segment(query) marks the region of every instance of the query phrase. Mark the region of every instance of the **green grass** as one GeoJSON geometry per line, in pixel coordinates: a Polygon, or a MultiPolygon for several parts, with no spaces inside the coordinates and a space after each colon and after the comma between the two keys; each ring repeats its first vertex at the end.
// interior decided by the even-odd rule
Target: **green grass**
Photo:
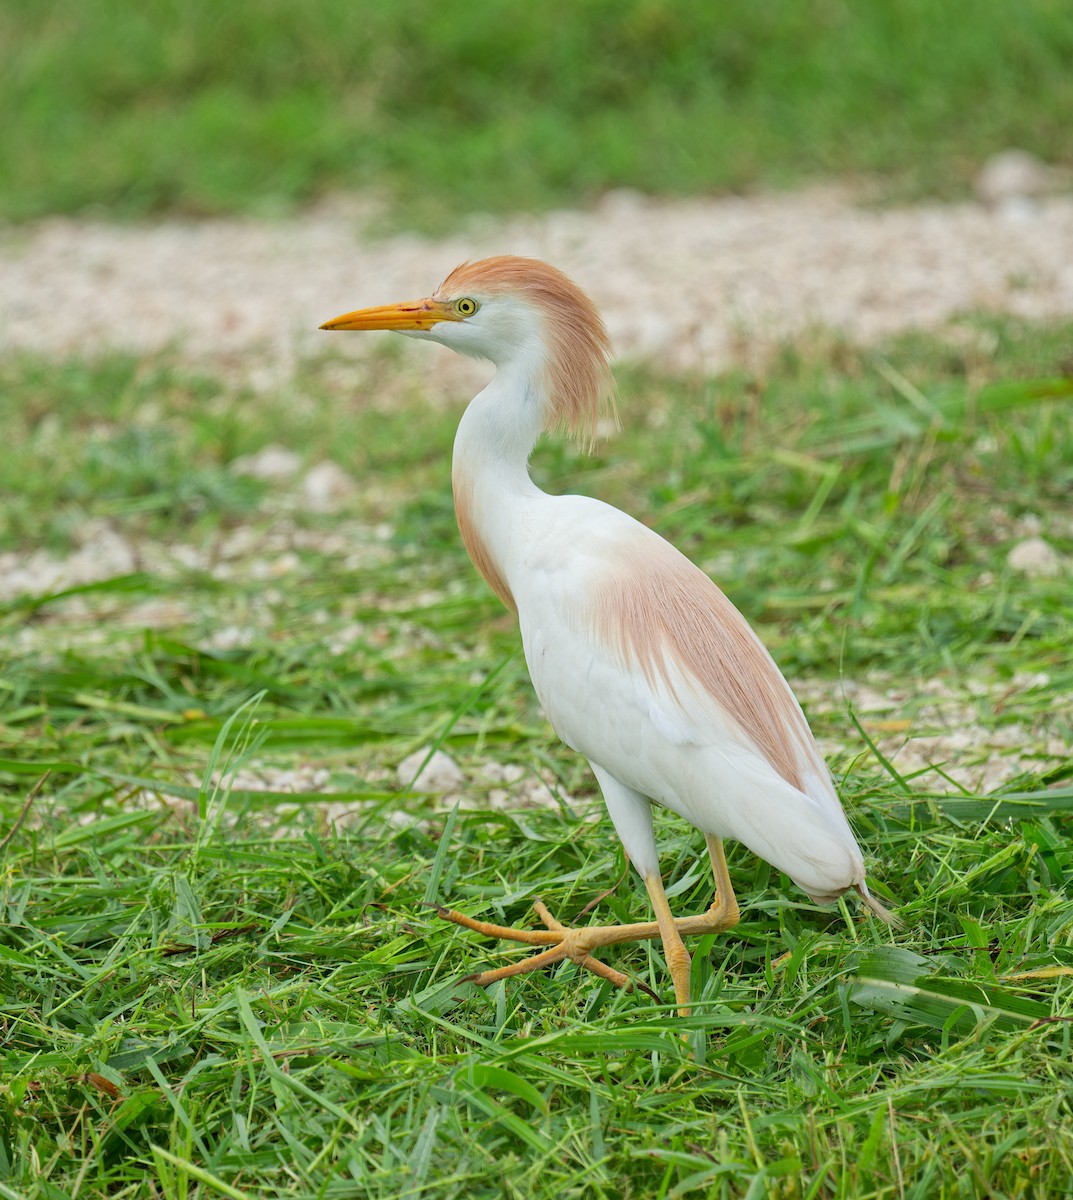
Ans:
{"type": "Polygon", "coordinates": [[[392,221],[443,227],[470,213],[577,203],[615,186],[691,195],[858,172],[881,177],[889,193],[959,195],[985,156],[1013,145],[1069,165],[1068,113],[1073,109],[1073,11],[1059,0],[979,0],[968,20],[960,7],[927,0],[887,0],[853,5],[827,0],[741,5],[685,5],[669,0],[518,5],[502,0],[434,7],[411,0],[385,4],[236,0],[226,6],[202,0],[139,6],[114,0],[17,0],[0,10],[0,44],[6,48],[0,98],[0,216],[16,219],[86,210],[128,217],[156,213],[279,212],[335,189],[372,190],[387,197],[392,221]]]}
{"type": "MultiPolygon", "coordinates": [[[[789,348],[764,372],[690,384],[627,371],[620,376],[624,431],[590,460],[558,442],[540,447],[533,470],[547,488],[590,491],[637,512],[707,565],[757,626],[790,676],[832,703],[811,706],[882,895],[895,897],[906,927],[893,935],[850,908],[821,911],[738,845],[730,852],[744,920],[730,935],[693,941],[696,1015],[686,1022],[642,993],[622,994],[568,965],[485,991],[456,981],[511,952],[442,922],[422,902],[434,898],[491,918],[524,923],[538,895],[565,919],[638,919],[648,910],[580,762],[544,726],[526,679],[513,625],[468,566],[452,525],[447,460],[456,413],[428,411],[406,383],[375,413],[352,400],[407,375],[407,354],[310,361],[285,393],[255,396],[165,362],[6,360],[0,367],[0,553],[73,555],[92,529],[123,538],[142,555],[132,572],[63,594],[13,596],[0,614],[0,1197],[283,1196],[908,1197],[1063,1194],[1073,1170],[1073,905],[1070,901],[1071,596],[1068,575],[1024,578],[1005,558],[1030,516],[1062,555],[1072,555],[1073,419],[1068,350],[1073,329],[967,322],[961,350],[916,337],[867,353],[829,342],[789,348]],[[990,796],[950,787],[937,772],[905,773],[890,763],[887,722],[929,733],[928,686],[937,681],[966,709],[981,741],[1014,730],[1018,769],[990,796]],[[271,440],[345,464],[360,488],[340,513],[316,516],[227,467],[271,440]],[[465,768],[473,807],[449,814],[430,797],[397,791],[393,768],[413,749],[440,742],[465,768]],[[551,780],[559,808],[488,810],[481,768],[491,761],[551,780]],[[840,699],[840,680],[889,691],[890,712],[856,714],[840,699]],[[275,786],[283,769],[322,770],[314,791],[291,795],[275,786]],[[335,826],[322,804],[325,789],[352,820],[335,826]]],[[[711,898],[700,838],[669,817],[659,822],[664,870],[678,911],[699,911],[711,898]]],[[[658,944],[618,948],[611,961],[670,1000],[668,975],[658,944]]]]}

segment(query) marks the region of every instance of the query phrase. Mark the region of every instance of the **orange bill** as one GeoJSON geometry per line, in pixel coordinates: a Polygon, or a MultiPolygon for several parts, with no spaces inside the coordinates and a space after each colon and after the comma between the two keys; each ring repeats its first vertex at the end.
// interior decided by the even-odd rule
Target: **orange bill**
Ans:
{"type": "Polygon", "coordinates": [[[331,331],[356,330],[428,330],[441,321],[458,321],[463,319],[451,303],[428,298],[419,300],[362,309],[344,314],[321,325],[321,329],[331,331]]]}

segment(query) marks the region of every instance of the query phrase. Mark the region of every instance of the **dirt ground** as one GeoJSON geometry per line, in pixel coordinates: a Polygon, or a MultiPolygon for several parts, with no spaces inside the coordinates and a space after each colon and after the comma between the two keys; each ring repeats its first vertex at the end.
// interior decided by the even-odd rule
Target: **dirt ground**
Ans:
{"type": "MultiPolygon", "coordinates": [[[[833,186],[794,193],[688,201],[653,200],[630,192],[611,193],[594,209],[504,220],[474,219],[466,230],[438,240],[408,234],[376,239],[365,233],[371,209],[361,201],[338,201],[290,220],[163,221],[134,227],[57,218],[0,232],[0,351],[22,349],[59,356],[114,347],[143,353],[170,347],[189,357],[239,369],[249,382],[267,384],[289,374],[297,358],[326,344],[318,324],[353,307],[425,295],[461,260],[516,252],[552,260],[591,292],[608,321],[618,355],[680,368],[715,369],[762,351],[772,340],[815,327],[831,327],[857,343],[909,329],[943,327],[968,312],[1003,312],[1037,320],[1073,314],[1073,196],[1006,196],[1001,202],[878,208],[860,204],[848,189],[833,186]]],[[[452,386],[474,370],[447,353],[420,356],[428,379],[452,386]]],[[[349,339],[344,352],[362,354],[375,339],[349,339]]]]}

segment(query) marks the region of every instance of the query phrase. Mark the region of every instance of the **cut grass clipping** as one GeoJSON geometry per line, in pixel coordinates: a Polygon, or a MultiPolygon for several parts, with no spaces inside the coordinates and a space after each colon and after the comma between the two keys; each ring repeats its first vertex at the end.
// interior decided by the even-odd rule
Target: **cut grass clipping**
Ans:
{"type": "MultiPolygon", "coordinates": [[[[754,622],[804,697],[884,896],[894,896],[906,927],[894,936],[850,907],[820,910],[738,845],[729,853],[744,920],[731,934],[694,940],[694,1017],[610,987],[569,964],[485,991],[458,980],[512,953],[440,921],[421,901],[437,899],[493,920],[524,923],[537,896],[571,920],[636,920],[648,909],[581,763],[555,741],[534,704],[512,624],[467,565],[452,524],[448,456],[455,417],[412,402],[365,411],[350,396],[405,371],[406,358],[309,362],[287,394],[250,397],[226,382],[121,359],[59,365],[8,359],[2,374],[0,689],[0,1197],[309,1197],[1056,1196],[1073,1176],[1073,966],[1071,716],[1073,405],[1066,357],[1073,329],[967,322],[958,351],[921,338],[898,341],[880,353],[790,348],[765,372],[690,385],[623,371],[624,432],[589,459],[549,441],[533,463],[545,487],[595,492],[652,522],[712,572],[754,622]],[[269,488],[232,470],[235,458],[282,440],[311,464],[333,456],[357,484],[333,514],[309,513],[295,485],[269,488]],[[394,770],[411,752],[448,751],[465,775],[454,797],[400,791],[394,770]],[[1010,549],[1035,536],[1048,542],[1055,574],[1010,567],[1010,549]]],[[[702,844],[679,820],[661,818],[662,867],[677,911],[700,911],[710,900],[702,844]]],[[[667,973],[658,943],[620,948],[612,961],[669,1001],[667,973]]]]}

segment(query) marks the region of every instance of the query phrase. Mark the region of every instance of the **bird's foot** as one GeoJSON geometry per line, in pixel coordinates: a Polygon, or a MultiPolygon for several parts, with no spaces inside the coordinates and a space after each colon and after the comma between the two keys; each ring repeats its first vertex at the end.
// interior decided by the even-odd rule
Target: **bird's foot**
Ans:
{"type": "Polygon", "coordinates": [[[627,991],[636,988],[643,991],[659,1004],[660,998],[645,984],[609,967],[591,953],[595,947],[607,941],[608,927],[569,928],[558,921],[541,901],[536,901],[533,908],[547,928],[543,930],[526,930],[480,921],[451,909],[437,906],[438,915],[454,923],[487,936],[549,948],[501,968],[478,973],[465,978],[484,987],[497,981],[569,959],[585,969],[627,991]]]}

